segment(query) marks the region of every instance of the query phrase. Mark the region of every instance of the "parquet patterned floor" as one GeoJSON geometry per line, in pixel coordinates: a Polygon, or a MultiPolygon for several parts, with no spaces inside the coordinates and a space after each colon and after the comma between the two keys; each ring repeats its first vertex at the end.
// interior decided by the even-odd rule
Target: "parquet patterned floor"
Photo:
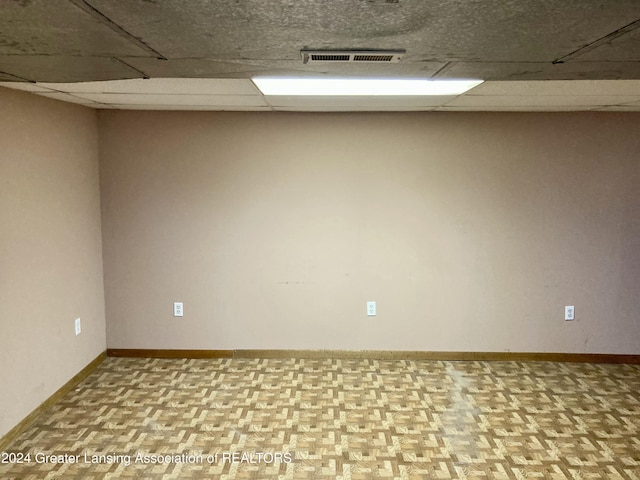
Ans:
{"type": "Polygon", "coordinates": [[[0,464],[1,479],[258,479],[340,479],[640,479],[640,366],[555,363],[265,359],[178,360],[110,358],[53,408],[45,414],[5,452],[5,460],[24,462],[0,464]]]}

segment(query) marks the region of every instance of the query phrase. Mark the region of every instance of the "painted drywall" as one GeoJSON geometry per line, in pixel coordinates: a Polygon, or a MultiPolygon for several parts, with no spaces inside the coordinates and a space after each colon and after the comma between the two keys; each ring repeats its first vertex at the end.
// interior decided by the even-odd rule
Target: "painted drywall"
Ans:
{"type": "Polygon", "coordinates": [[[0,278],[0,419],[0,436],[6,433],[101,353],[106,349],[99,193],[97,115],[93,110],[7,89],[0,88],[0,278]],[[74,320],[80,317],[82,329],[80,336],[74,334],[74,320]]]}
{"type": "Polygon", "coordinates": [[[105,112],[99,112],[101,183],[108,347],[113,348],[188,349],[308,349],[640,353],[640,159],[640,115],[607,113],[439,113],[351,114],[160,112],[105,112]],[[576,321],[564,322],[564,305],[576,306],[576,321]],[[172,317],[173,301],[184,302],[184,318],[172,317]],[[366,301],[377,301],[378,316],[366,316],[366,301]]]}

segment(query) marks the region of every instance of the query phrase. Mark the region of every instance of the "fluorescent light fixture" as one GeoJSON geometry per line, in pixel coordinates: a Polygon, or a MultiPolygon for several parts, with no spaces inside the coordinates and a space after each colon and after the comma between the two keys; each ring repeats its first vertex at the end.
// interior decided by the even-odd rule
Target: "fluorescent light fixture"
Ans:
{"type": "Polygon", "coordinates": [[[362,78],[296,78],[256,77],[251,80],[264,95],[313,96],[430,96],[459,95],[482,83],[482,80],[440,80],[418,79],[384,79],[362,78]]]}

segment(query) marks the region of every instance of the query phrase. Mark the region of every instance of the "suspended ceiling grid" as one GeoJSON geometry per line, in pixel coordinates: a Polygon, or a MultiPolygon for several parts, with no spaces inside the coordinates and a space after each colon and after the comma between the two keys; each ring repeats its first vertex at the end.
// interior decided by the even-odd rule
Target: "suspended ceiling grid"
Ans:
{"type": "Polygon", "coordinates": [[[0,83],[7,86],[99,108],[134,108],[250,110],[574,110],[589,109],[640,110],[640,3],[636,0],[481,0],[234,0],[214,1],[137,0],[0,0],[0,83]],[[396,99],[390,98],[270,98],[262,96],[248,79],[254,76],[348,76],[426,78],[479,78],[488,81],[465,95],[451,98],[396,99]],[[400,63],[303,64],[300,50],[305,49],[401,49],[406,51],[400,63]]]}

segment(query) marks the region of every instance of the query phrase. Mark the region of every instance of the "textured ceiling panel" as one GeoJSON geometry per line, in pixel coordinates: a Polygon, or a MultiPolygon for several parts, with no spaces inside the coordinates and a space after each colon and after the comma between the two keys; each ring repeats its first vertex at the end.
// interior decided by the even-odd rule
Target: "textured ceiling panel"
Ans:
{"type": "Polygon", "coordinates": [[[140,73],[115,59],[102,57],[87,57],[33,56],[0,55],[0,69],[4,71],[31,81],[66,82],[73,82],[85,80],[110,80],[141,77],[140,73]]]}
{"type": "Polygon", "coordinates": [[[178,2],[169,0],[150,2],[139,0],[120,2],[91,0],[91,4],[119,24],[170,58],[196,58],[290,60],[300,60],[299,50],[305,46],[317,48],[400,48],[398,40],[422,31],[429,22],[433,12],[420,5],[424,2],[409,0],[403,4],[374,5],[362,0],[315,0],[279,1],[245,0],[233,2],[205,1],[178,2]]]}
{"type": "Polygon", "coordinates": [[[619,0],[606,2],[593,0],[536,1],[512,0],[467,1],[463,0],[400,0],[396,3],[374,3],[364,0],[258,0],[218,1],[130,0],[123,2],[108,0],[87,0],[99,11],[168,58],[195,58],[293,60],[298,59],[300,48],[348,48],[407,49],[407,60],[450,61],[550,61],[567,54],[638,19],[637,0],[619,0]]]}
{"type": "Polygon", "coordinates": [[[360,64],[356,63],[334,64],[324,64],[320,63],[303,65],[301,59],[284,61],[280,60],[228,60],[224,61],[207,59],[170,59],[166,61],[150,58],[123,58],[126,62],[150,77],[173,78],[201,78],[205,77],[228,78],[250,78],[257,75],[302,76],[315,76],[324,75],[347,76],[406,77],[418,77],[429,78],[445,65],[444,63],[431,62],[383,64],[360,64]]]}
{"type": "Polygon", "coordinates": [[[620,37],[614,39],[607,43],[601,45],[575,58],[578,61],[631,61],[640,62],[640,29],[638,28],[620,37]]]}
{"type": "MultiPolygon", "coordinates": [[[[256,76],[330,76],[428,78],[474,78],[497,81],[640,79],[640,0],[215,0],[0,0],[0,81],[30,81],[64,83],[133,79],[244,79],[256,76]],[[392,64],[303,64],[299,50],[304,49],[402,49],[407,51],[400,62],[392,64]],[[552,63],[563,58],[565,63],[552,63]]],[[[141,82],[129,94],[220,94],[209,84],[183,84],[176,80],[158,84],[141,82]]],[[[374,105],[357,104],[353,109],[427,109],[430,105],[374,105]]],[[[344,104],[307,104],[308,109],[343,109],[344,104]]],[[[503,93],[491,93],[519,102],[517,93],[502,85],[503,93]]],[[[243,104],[244,91],[221,92],[228,95],[239,94],[237,109],[254,108],[243,104]]],[[[91,93],[119,93],[117,84],[91,93]]],[[[617,95],[612,86],[596,95],[617,95]]],[[[306,108],[298,104],[284,104],[281,108],[306,108]]],[[[625,93],[635,94],[636,86],[626,88],[625,93]]],[[[546,95],[544,87],[536,95],[546,95]]],[[[123,97],[121,105],[133,97],[123,97]]]]}
{"type": "Polygon", "coordinates": [[[0,72],[0,82],[19,82],[24,80],[13,75],[2,72],[0,72]]]}
{"type": "Polygon", "coordinates": [[[110,28],[105,24],[67,0],[26,0],[20,1],[0,0],[0,55],[69,55],[88,56],[149,55],[145,51],[110,28]]]}

